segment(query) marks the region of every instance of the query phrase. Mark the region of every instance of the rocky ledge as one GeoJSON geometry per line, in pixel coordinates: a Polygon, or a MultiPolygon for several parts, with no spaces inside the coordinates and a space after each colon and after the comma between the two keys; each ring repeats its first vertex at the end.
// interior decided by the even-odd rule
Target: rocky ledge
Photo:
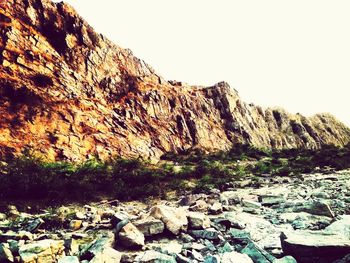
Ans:
{"type": "Polygon", "coordinates": [[[51,160],[83,161],[97,155],[101,160],[116,156],[152,158],[156,159],[168,152],[181,152],[193,148],[197,148],[208,151],[227,150],[237,143],[250,144],[257,147],[272,148],[318,148],[326,144],[341,146],[346,145],[350,140],[350,129],[328,114],[320,114],[310,118],[297,114],[290,114],[281,109],[265,109],[242,101],[237,92],[223,81],[211,87],[191,86],[181,82],[165,80],[143,61],[135,57],[130,50],[119,47],[92,29],[72,7],[65,3],[54,3],[49,0],[0,1],[0,157],[22,153],[24,149],[31,150],[36,154],[51,160]]]}
{"type": "Polygon", "coordinates": [[[62,263],[79,262],[166,262],[247,263],[337,262],[338,263],[349,262],[350,254],[350,194],[350,170],[345,170],[331,173],[315,173],[302,177],[281,177],[261,176],[258,189],[250,178],[227,184],[225,190],[212,189],[209,194],[189,194],[170,200],[148,200],[144,202],[133,202],[105,201],[82,206],[74,205],[42,210],[37,212],[19,212],[15,206],[8,206],[5,212],[0,214],[0,262],[58,262],[62,263]]]}

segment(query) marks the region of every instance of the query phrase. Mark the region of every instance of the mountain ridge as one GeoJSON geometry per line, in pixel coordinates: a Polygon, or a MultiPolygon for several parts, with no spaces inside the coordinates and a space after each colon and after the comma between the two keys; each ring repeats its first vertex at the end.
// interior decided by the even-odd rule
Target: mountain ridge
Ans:
{"type": "Polygon", "coordinates": [[[22,1],[10,0],[0,6],[1,40],[0,47],[0,112],[3,117],[0,121],[0,155],[18,154],[27,148],[51,160],[61,160],[80,161],[96,156],[102,159],[106,159],[116,156],[158,159],[165,153],[185,151],[194,147],[209,151],[227,150],[236,144],[247,143],[257,147],[276,148],[319,148],[325,144],[342,146],[350,142],[350,129],[329,114],[321,114],[308,118],[298,114],[292,115],[281,109],[264,108],[243,102],[236,91],[225,82],[218,83],[210,87],[192,86],[176,81],[167,81],[158,74],[148,64],[134,56],[130,50],[119,47],[103,36],[95,32],[71,6],[63,2],[54,3],[49,0],[30,0],[22,1]]]}

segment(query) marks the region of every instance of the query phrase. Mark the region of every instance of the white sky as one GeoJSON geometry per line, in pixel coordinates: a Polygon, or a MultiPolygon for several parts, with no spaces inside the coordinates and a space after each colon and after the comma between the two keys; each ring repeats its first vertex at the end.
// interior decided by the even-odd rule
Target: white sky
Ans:
{"type": "Polygon", "coordinates": [[[192,0],[102,0],[95,1],[79,0],[66,0],[99,32],[105,35],[119,45],[132,49],[134,54],[147,62],[166,79],[179,80],[192,84],[209,85],[224,80],[237,89],[244,101],[266,106],[281,106],[291,112],[308,115],[318,112],[330,112],[350,126],[349,102],[350,93],[350,1],[346,0],[192,0]]]}

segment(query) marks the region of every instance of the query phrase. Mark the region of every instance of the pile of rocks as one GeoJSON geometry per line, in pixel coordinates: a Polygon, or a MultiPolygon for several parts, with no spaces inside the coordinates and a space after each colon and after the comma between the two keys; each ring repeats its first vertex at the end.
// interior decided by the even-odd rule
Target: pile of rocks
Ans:
{"type": "Polygon", "coordinates": [[[349,171],[343,171],[330,175],[314,174],[300,178],[279,178],[265,177],[259,178],[259,189],[252,180],[235,182],[222,192],[213,188],[209,194],[189,194],[173,201],[152,200],[147,204],[139,202],[125,203],[104,203],[88,205],[81,207],[61,207],[33,214],[19,212],[15,206],[10,206],[0,216],[0,262],[21,262],[25,263],[44,262],[91,262],[95,263],[104,262],[204,262],[208,263],[251,262],[259,263],[278,262],[349,262],[350,254],[350,217],[348,208],[350,201],[349,171]]]}

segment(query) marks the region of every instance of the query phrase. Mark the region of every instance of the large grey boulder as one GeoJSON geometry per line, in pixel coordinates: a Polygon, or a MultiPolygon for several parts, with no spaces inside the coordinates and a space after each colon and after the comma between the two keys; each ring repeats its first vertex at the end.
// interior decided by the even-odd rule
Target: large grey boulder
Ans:
{"type": "Polygon", "coordinates": [[[293,209],[293,212],[307,212],[311,214],[323,216],[327,216],[332,218],[335,216],[334,213],[327,202],[323,201],[310,201],[312,202],[308,202],[296,205],[293,209]]]}
{"type": "Polygon", "coordinates": [[[297,261],[308,263],[309,262],[332,262],[335,260],[340,259],[346,255],[350,253],[350,240],[342,235],[339,234],[329,233],[325,231],[312,231],[301,230],[295,231],[285,232],[281,233],[281,242],[283,250],[285,254],[293,256],[297,261]]]}
{"type": "Polygon", "coordinates": [[[326,232],[333,233],[337,233],[343,235],[349,239],[350,239],[350,215],[343,215],[340,220],[334,222],[327,227],[325,229],[326,232]]]}

